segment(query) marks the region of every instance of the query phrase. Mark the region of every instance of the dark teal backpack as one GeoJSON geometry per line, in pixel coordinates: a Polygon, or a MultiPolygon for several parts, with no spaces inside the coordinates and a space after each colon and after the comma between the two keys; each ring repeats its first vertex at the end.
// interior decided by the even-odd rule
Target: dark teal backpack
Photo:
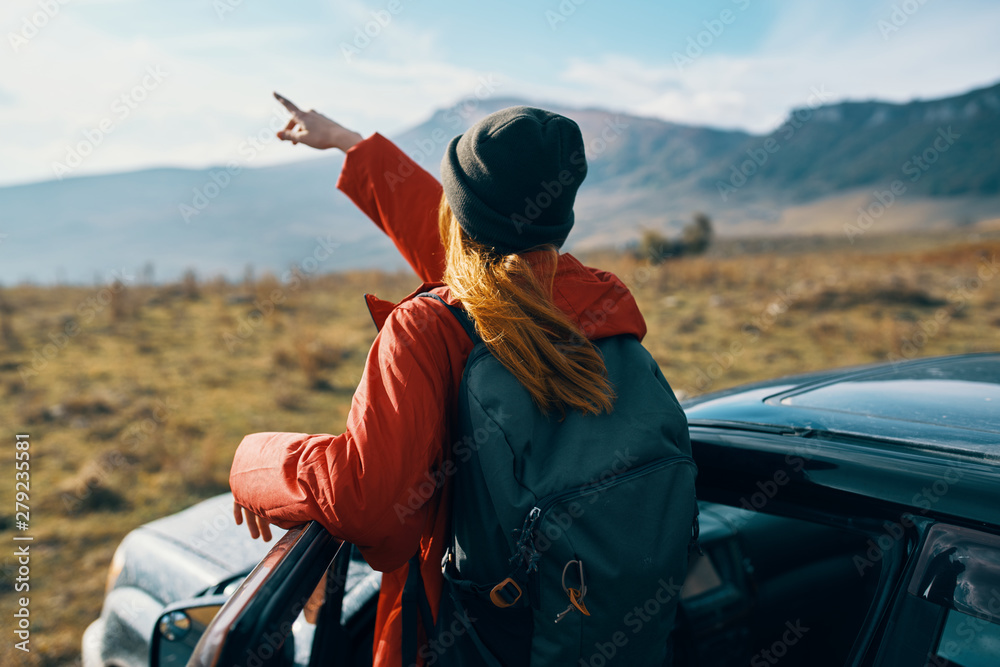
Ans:
{"type": "MultiPolygon", "coordinates": [[[[463,310],[448,306],[476,344],[467,360],[459,395],[457,438],[451,453],[453,480],[451,540],[443,565],[445,581],[438,618],[419,654],[426,665],[552,666],[597,667],[608,665],[646,666],[670,664],[670,636],[687,568],[689,550],[697,541],[696,468],[692,460],[686,417],[656,363],[633,335],[622,335],[596,340],[617,395],[614,412],[597,416],[573,412],[562,418],[543,415],[514,376],[493,357],[463,310]]],[[[416,620],[419,613],[427,629],[432,623],[414,560],[403,601],[404,664],[413,664],[416,653],[416,620]]]]}

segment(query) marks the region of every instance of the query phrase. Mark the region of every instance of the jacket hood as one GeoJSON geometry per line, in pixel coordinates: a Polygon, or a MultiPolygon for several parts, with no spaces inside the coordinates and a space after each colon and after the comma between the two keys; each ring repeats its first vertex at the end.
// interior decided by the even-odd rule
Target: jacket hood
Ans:
{"type": "MultiPolygon", "coordinates": [[[[553,297],[555,304],[573,320],[588,339],[594,340],[621,334],[631,334],[641,341],[647,330],[645,322],[631,293],[622,281],[612,273],[587,267],[570,254],[561,254],[555,275],[553,297]]],[[[380,330],[390,312],[398,305],[367,294],[365,298],[375,326],[380,330]]],[[[433,291],[451,304],[460,305],[459,301],[452,297],[449,289],[443,282],[423,284],[399,303],[406,302],[421,293],[433,291]]]]}

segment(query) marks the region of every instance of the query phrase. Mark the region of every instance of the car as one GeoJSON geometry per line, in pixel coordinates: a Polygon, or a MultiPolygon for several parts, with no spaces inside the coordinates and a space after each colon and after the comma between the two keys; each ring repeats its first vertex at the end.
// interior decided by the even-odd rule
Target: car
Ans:
{"type": "MultiPolygon", "coordinates": [[[[846,665],[972,667],[1000,664],[1000,352],[903,361],[782,378],[706,395],[684,402],[699,474],[700,550],[692,555],[674,634],[675,664],[707,667],[737,665],[846,665]]],[[[368,664],[380,575],[315,522],[284,531],[271,550],[231,522],[231,498],[226,494],[137,529],[126,537],[113,559],[102,616],[89,627],[83,641],[83,665],[271,665],[368,664]]],[[[614,645],[595,637],[591,667],[612,664],[614,645]]],[[[635,608],[653,615],[659,603],[652,597],[635,608]]]]}

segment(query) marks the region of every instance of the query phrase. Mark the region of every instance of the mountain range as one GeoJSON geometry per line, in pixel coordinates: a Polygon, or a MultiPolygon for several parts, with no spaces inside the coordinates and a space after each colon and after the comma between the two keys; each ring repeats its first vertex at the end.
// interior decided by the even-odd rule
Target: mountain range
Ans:
{"type": "MultiPolygon", "coordinates": [[[[533,102],[574,118],[583,130],[590,170],[576,200],[577,223],[566,250],[627,245],[647,227],[675,235],[697,210],[710,216],[719,235],[843,234],[860,222],[883,231],[985,225],[1000,217],[1000,84],[952,97],[899,104],[872,100],[826,104],[821,89],[769,134],[684,125],[596,108],[571,108],[552,103],[533,102]]],[[[395,268],[403,265],[389,242],[334,188],[344,156],[331,153],[317,158],[270,167],[255,167],[250,163],[201,170],[165,168],[56,180],[0,188],[0,283],[107,280],[113,272],[134,272],[151,265],[155,280],[174,280],[191,268],[201,276],[239,277],[249,266],[280,275],[293,263],[322,272],[350,268],[395,268]]],[[[532,102],[510,98],[472,98],[438,111],[421,124],[389,138],[436,176],[447,141],[496,109],[532,102]]]]}

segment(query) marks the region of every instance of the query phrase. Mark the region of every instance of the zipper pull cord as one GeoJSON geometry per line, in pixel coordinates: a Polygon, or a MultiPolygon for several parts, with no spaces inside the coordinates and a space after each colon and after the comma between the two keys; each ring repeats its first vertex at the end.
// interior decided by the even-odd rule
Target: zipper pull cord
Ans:
{"type": "Polygon", "coordinates": [[[515,553],[508,561],[515,566],[523,565],[529,574],[537,570],[537,563],[541,555],[535,547],[533,537],[534,525],[537,521],[541,513],[540,508],[534,507],[527,515],[521,529],[515,532],[518,536],[515,553]]]}
{"type": "Polygon", "coordinates": [[[697,553],[701,556],[705,555],[700,543],[700,526],[699,515],[700,513],[696,505],[695,513],[692,524],[692,536],[688,546],[689,554],[697,549],[697,553]]]}

